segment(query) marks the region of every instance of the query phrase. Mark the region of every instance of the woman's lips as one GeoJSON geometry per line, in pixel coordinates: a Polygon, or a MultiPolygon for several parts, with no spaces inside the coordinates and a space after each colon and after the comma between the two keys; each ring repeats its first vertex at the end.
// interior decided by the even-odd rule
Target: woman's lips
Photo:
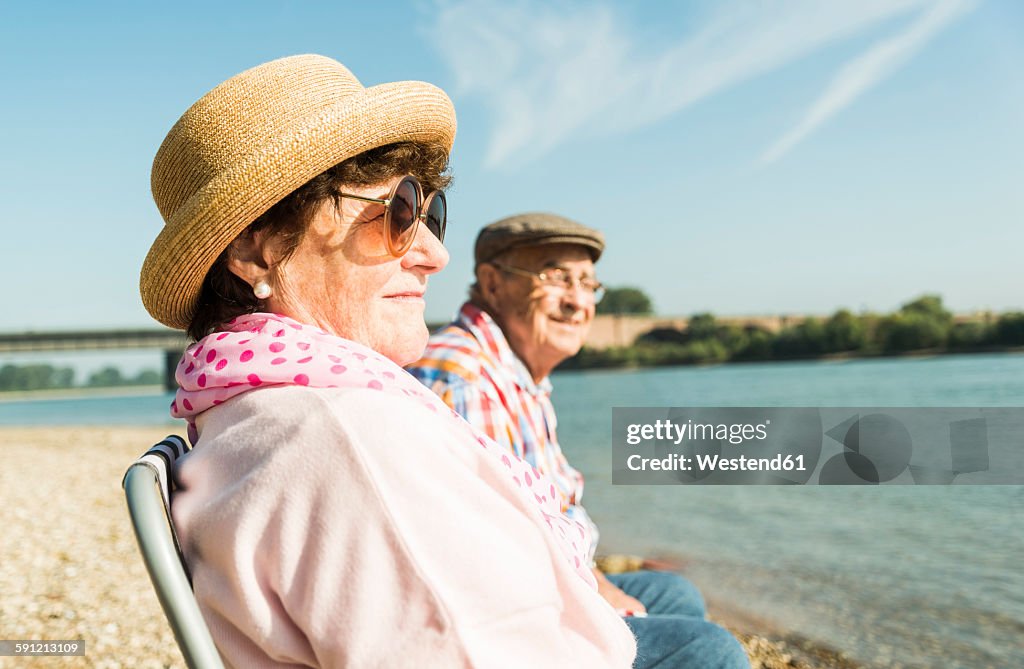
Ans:
{"type": "Polygon", "coordinates": [[[409,291],[405,292],[401,292],[389,294],[384,296],[384,299],[400,301],[420,302],[424,302],[424,292],[420,291],[409,291]]]}

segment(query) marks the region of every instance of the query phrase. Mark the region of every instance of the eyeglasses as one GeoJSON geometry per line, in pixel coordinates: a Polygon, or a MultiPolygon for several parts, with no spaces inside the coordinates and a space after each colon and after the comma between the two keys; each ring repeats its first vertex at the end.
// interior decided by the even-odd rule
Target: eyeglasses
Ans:
{"type": "Polygon", "coordinates": [[[436,190],[429,193],[424,201],[420,184],[413,176],[409,175],[402,178],[392,189],[388,197],[383,199],[338,192],[336,196],[381,204],[386,207],[385,216],[386,242],[387,250],[393,257],[403,257],[413,245],[419,224],[422,220],[427,227],[443,244],[446,225],[446,199],[443,192],[436,190]]]}
{"type": "Polygon", "coordinates": [[[491,264],[500,270],[513,274],[538,279],[543,286],[565,292],[569,291],[578,285],[581,290],[592,297],[595,304],[601,301],[605,293],[605,286],[595,279],[590,277],[573,278],[570,272],[561,268],[553,268],[535,272],[491,261],[491,264]]]}

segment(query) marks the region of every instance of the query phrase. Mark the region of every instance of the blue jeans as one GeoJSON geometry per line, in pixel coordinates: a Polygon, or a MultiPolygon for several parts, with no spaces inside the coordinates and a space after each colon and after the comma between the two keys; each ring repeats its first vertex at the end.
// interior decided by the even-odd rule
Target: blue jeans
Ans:
{"type": "Polygon", "coordinates": [[[635,617],[624,618],[637,639],[637,656],[633,669],[749,669],[749,661],[743,648],[731,634],[720,626],[705,620],[706,611],[703,599],[696,587],[683,577],[669,572],[637,571],[606,576],[612,583],[644,604],[648,614],[647,618],[635,617]]]}

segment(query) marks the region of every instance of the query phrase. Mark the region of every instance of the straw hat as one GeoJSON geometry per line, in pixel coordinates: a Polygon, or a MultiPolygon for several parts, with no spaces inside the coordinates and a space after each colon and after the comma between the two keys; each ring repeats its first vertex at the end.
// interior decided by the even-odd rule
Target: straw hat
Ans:
{"type": "Polygon", "coordinates": [[[218,256],[240,232],[279,201],[317,175],[344,160],[374,148],[401,141],[437,143],[451,149],[457,124],[452,103],[441,89],[423,82],[405,81],[364,88],[346,67],[330,58],[314,55],[300,55],[273,61],[242,72],[214,88],[189,108],[168,133],[154,160],[151,178],[153,197],[166,224],[149,251],[141,271],[140,290],[145,307],[155,319],[173,328],[186,329],[193,315],[204,277],[218,256]]]}

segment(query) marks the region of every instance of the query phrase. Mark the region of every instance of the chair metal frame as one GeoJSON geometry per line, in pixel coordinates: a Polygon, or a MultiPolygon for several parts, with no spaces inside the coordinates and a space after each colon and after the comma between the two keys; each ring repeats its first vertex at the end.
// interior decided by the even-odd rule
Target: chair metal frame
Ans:
{"type": "Polygon", "coordinates": [[[174,460],[188,452],[184,439],[176,435],[172,435],[151,448],[128,468],[122,482],[129,513],[139,548],[157,596],[187,665],[191,669],[223,669],[223,663],[200,611],[192,589],[191,581],[170,516],[170,493],[173,489],[172,469],[174,460]]]}

